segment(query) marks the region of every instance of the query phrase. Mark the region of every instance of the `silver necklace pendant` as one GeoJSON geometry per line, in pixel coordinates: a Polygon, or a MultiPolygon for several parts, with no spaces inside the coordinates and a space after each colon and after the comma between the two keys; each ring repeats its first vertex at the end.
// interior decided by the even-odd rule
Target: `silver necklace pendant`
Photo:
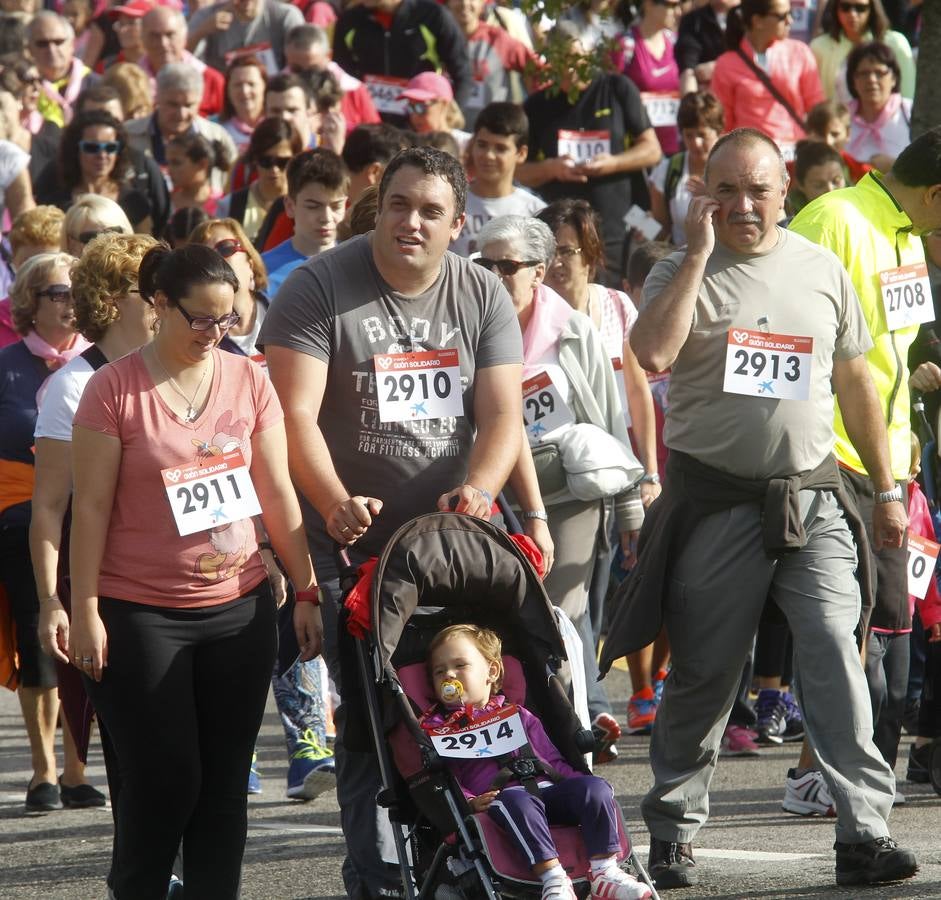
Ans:
{"type": "Polygon", "coordinates": [[[195,409],[191,406],[189,406],[185,415],[184,420],[188,423],[194,422],[197,417],[195,409]]]}

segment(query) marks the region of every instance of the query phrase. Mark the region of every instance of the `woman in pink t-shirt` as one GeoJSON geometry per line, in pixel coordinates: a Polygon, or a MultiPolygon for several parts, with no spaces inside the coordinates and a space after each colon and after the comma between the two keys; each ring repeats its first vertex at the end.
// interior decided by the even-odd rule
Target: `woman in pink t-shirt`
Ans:
{"type": "Polygon", "coordinates": [[[275,604],[257,545],[254,518],[259,513],[269,539],[297,589],[294,623],[303,660],[318,654],[322,637],[319,598],[296,497],[289,477],[282,411],[266,376],[251,359],[219,351],[217,345],[239,316],[232,311],[238,280],[226,261],[214,249],[192,244],[172,251],[160,245],[143,256],[138,289],[154,303],[158,327],[153,343],[100,369],[88,382],[73,423],[72,618],[68,650],[113,741],[122,772],[122,791],[117,809],[111,889],[120,898],[163,896],[177,848],[183,842],[185,890],[195,896],[236,898],[247,822],[246,788],[255,738],[260,725],[277,647],[275,604]]]}

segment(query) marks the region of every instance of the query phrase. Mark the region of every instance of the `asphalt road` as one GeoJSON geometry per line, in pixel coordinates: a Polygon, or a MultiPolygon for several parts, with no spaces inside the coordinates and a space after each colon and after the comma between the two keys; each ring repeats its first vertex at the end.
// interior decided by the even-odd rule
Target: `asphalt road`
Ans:
{"type": "MultiPolygon", "coordinates": [[[[894,810],[891,821],[894,838],[917,851],[922,869],[914,880],[900,884],[870,889],[838,889],[833,881],[833,820],[804,819],[784,813],[780,808],[785,772],[797,757],[797,747],[787,745],[764,750],[758,758],[721,759],[712,785],[712,817],[695,844],[701,883],[695,888],[663,894],[681,900],[709,898],[941,898],[941,799],[928,786],[900,784],[908,802],[894,810]]],[[[110,810],[61,811],[28,817],[22,807],[29,770],[27,745],[15,695],[0,689],[0,897],[21,900],[103,900],[111,845],[112,824],[110,810]]],[[[308,804],[288,801],[284,794],[286,767],[283,736],[271,699],[259,743],[259,762],[265,791],[249,800],[249,832],[243,871],[243,900],[293,900],[343,897],[339,868],[344,848],[335,796],[325,795],[308,804]]],[[[645,737],[621,739],[619,760],[598,770],[612,782],[644,861],[648,836],[638,816],[638,801],[651,783],[645,737]]],[[[627,675],[617,671],[606,682],[622,716],[628,688],[627,675]]],[[[106,784],[97,746],[93,749],[90,779],[99,786],[106,784]]],[[[905,737],[897,773],[904,778],[909,740],[905,737]]],[[[225,752],[225,735],[219,735],[219,752],[225,752]]]]}

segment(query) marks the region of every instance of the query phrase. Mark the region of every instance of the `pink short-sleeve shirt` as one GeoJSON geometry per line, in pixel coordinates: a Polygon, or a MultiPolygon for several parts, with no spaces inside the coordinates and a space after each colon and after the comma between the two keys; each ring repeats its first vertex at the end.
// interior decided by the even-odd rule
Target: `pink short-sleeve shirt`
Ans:
{"type": "Polygon", "coordinates": [[[122,451],[116,491],[99,578],[99,595],[170,608],[200,607],[221,604],[251,591],[267,576],[258,552],[253,520],[246,519],[182,537],[176,527],[161,473],[162,469],[206,461],[238,448],[250,470],[252,459],[251,437],[277,424],[284,418],[276,395],[263,371],[246,356],[213,351],[214,371],[209,404],[194,422],[188,423],[173,413],[158,393],[139,350],[99,370],[87,383],[73,425],[120,438],[122,451]]]}

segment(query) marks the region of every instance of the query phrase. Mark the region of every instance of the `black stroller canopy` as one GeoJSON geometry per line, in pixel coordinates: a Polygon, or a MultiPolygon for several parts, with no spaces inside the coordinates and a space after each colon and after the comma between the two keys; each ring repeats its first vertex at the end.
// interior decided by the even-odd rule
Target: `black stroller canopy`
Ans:
{"type": "Polygon", "coordinates": [[[418,609],[469,608],[499,620],[503,626],[541,648],[537,655],[551,654],[564,661],[566,656],[551,604],[537,575],[518,546],[504,531],[481,519],[450,512],[424,515],[404,524],[389,540],[374,573],[371,596],[371,617],[374,637],[380,656],[380,671],[388,668],[407,622],[418,609]]]}

